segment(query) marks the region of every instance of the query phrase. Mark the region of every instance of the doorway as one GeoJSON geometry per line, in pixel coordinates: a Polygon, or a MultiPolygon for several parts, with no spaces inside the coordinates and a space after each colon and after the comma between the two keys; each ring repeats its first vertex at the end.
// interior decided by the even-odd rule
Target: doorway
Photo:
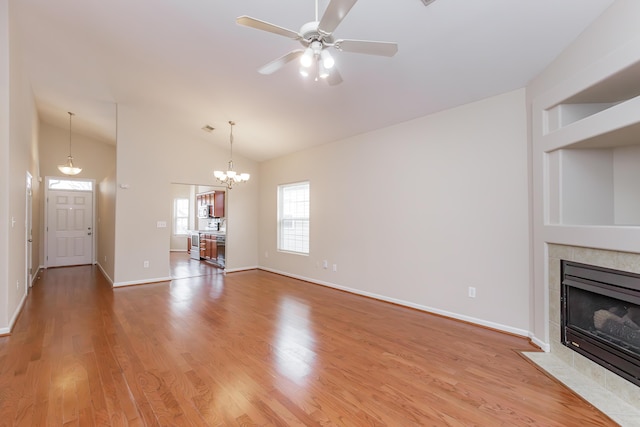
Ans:
{"type": "MultiPolygon", "coordinates": [[[[209,214],[203,215],[198,209],[203,207],[199,197],[203,194],[217,193],[222,192],[225,197],[227,188],[223,187],[200,184],[170,183],[172,229],[169,248],[170,254],[170,269],[172,279],[178,279],[219,274],[224,272],[223,268],[217,266],[206,260],[206,256],[201,260],[199,256],[192,257],[190,252],[194,250],[191,245],[190,237],[193,231],[200,230],[213,230],[213,223],[226,225],[225,209],[222,209],[222,213],[217,213],[223,217],[209,218],[209,214]]],[[[213,205],[215,201],[211,201],[206,204],[213,205]]],[[[222,232],[217,226],[215,232],[222,232]]],[[[221,203],[224,207],[224,196],[221,203]]],[[[212,210],[211,216],[215,215],[212,210]]]]}
{"type": "Polygon", "coordinates": [[[95,200],[95,180],[88,180],[68,178],[47,177],[45,189],[45,267],[54,267],[89,264],[94,263],[95,243],[94,222],[95,200]]]}
{"type": "Polygon", "coordinates": [[[33,282],[33,238],[32,225],[33,221],[32,212],[32,199],[33,201],[32,183],[33,179],[31,174],[27,171],[26,176],[26,201],[25,210],[26,236],[26,255],[25,253],[26,267],[25,294],[27,293],[33,282]]]}

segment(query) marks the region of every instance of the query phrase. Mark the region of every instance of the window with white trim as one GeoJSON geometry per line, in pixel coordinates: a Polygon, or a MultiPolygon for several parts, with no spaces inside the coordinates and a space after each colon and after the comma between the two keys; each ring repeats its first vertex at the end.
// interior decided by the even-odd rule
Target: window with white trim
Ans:
{"type": "Polygon", "coordinates": [[[290,184],[278,185],[278,250],[283,251],[302,254],[309,254],[309,220],[310,188],[309,181],[290,184]]]}
{"type": "Polygon", "coordinates": [[[189,226],[189,198],[175,198],[174,201],[174,235],[187,235],[189,226]]]}

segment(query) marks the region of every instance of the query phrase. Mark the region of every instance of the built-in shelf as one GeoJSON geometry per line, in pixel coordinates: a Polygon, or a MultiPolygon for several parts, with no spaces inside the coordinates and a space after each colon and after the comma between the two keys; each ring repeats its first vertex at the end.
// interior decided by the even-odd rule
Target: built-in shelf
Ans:
{"type": "MultiPolygon", "coordinates": [[[[640,37],[601,61],[583,70],[567,82],[536,100],[533,107],[542,113],[534,144],[544,153],[546,189],[544,225],[575,227],[573,226],[635,227],[640,226],[640,78],[640,37]]],[[[583,232],[593,232],[593,229],[582,229],[583,232]]]]}

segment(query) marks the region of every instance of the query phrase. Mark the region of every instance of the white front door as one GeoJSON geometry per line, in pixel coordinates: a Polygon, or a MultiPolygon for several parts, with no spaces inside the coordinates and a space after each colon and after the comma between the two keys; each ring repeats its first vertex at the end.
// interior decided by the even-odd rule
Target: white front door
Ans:
{"type": "Polygon", "coordinates": [[[50,190],[48,197],[48,238],[47,265],[52,267],[73,265],[92,264],[93,234],[93,191],[76,191],[50,190]]]}

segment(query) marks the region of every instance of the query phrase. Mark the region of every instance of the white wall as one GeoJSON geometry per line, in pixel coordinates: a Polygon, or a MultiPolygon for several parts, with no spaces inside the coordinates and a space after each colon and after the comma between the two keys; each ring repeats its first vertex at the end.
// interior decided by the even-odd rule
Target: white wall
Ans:
{"type": "Polygon", "coordinates": [[[562,224],[581,224],[604,225],[614,224],[614,191],[613,149],[580,149],[578,150],[562,150],[561,157],[562,178],[561,182],[562,190],[562,224]]]}
{"type": "MultiPolygon", "coordinates": [[[[115,270],[115,286],[164,280],[170,277],[169,255],[171,231],[169,209],[171,194],[171,183],[214,183],[213,169],[226,167],[229,153],[227,145],[218,146],[204,138],[200,139],[187,137],[184,129],[165,130],[158,132],[155,125],[159,119],[140,108],[119,104],[117,167],[115,270]],[[166,221],[167,228],[157,228],[157,221],[166,221]],[[143,268],[144,261],[149,261],[149,268],[143,268]],[[128,190],[119,187],[123,184],[129,184],[128,190]]],[[[229,220],[228,235],[227,268],[234,269],[255,266],[257,253],[257,164],[239,156],[234,156],[235,169],[250,172],[253,177],[249,182],[231,190],[228,195],[227,202],[229,220]]],[[[235,143],[241,143],[240,136],[235,143]]]]}
{"type": "MultiPolygon", "coordinates": [[[[588,71],[597,65],[599,70],[613,59],[609,56],[640,37],[638,30],[638,18],[640,14],[640,2],[636,0],[618,0],[588,28],[538,76],[527,85],[527,105],[532,115],[533,126],[542,127],[536,120],[537,115],[542,113],[531,110],[531,106],[535,101],[551,91],[559,92],[566,88],[571,89],[576,75],[583,71],[588,71]]],[[[567,230],[560,227],[549,231],[544,224],[545,207],[544,182],[544,155],[542,147],[536,145],[537,140],[529,139],[532,163],[533,248],[534,268],[533,266],[534,286],[531,297],[532,329],[535,339],[539,342],[548,343],[549,339],[547,307],[548,279],[546,242],[566,244],[568,236],[572,236],[574,243],[590,240],[583,235],[583,229],[567,230]]],[[[598,233],[599,240],[607,242],[606,249],[619,249],[613,242],[628,239],[624,243],[625,247],[633,246],[624,230],[602,229],[593,228],[592,233],[598,233]]],[[[532,126],[530,136],[542,131],[532,126]]]]}
{"type": "Polygon", "coordinates": [[[455,316],[524,334],[529,330],[529,270],[528,195],[525,90],[518,90],[454,109],[262,163],[260,169],[260,267],[455,316]],[[276,185],[309,179],[311,195],[311,244],[309,257],[280,253],[276,249],[276,185]],[[472,299],[467,296],[469,285],[477,288],[477,297],[472,299]],[[330,269],[321,268],[322,260],[328,260],[330,269]],[[333,264],[338,264],[337,272],[332,271],[333,264]]]}
{"type": "MultiPolygon", "coordinates": [[[[640,145],[625,147],[619,147],[613,150],[614,172],[614,198],[615,224],[622,225],[640,225],[640,145]]],[[[640,134],[637,142],[640,142],[640,134]]]]}

